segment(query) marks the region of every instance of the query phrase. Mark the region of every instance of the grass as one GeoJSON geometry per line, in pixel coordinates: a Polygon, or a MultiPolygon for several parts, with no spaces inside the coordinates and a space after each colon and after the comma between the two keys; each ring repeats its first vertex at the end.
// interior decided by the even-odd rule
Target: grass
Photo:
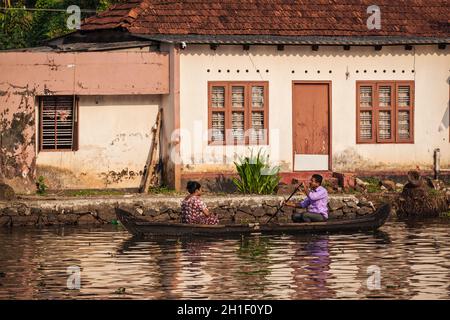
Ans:
{"type": "Polygon", "coordinates": [[[71,191],[71,190],[64,191],[63,195],[68,196],[78,197],[97,196],[119,195],[123,195],[124,193],[123,191],[115,190],[92,190],[86,189],[84,190],[75,190],[71,191]]]}
{"type": "Polygon", "coordinates": [[[381,191],[380,186],[380,180],[376,178],[370,177],[363,180],[368,183],[367,188],[367,192],[370,193],[376,193],[381,191]]]}
{"type": "Polygon", "coordinates": [[[428,192],[429,195],[432,196],[440,196],[438,195],[444,194],[438,190],[434,189],[429,189],[428,192]]]}
{"type": "Polygon", "coordinates": [[[167,186],[162,186],[158,187],[150,187],[148,191],[149,194],[164,194],[169,195],[180,194],[176,190],[168,188],[167,186]]]}
{"type": "Polygon", "coordinates": [[[444,218],[450,218],[450,209],[449,211],[441,213],[439,216],[439,217],[444,218]]]}

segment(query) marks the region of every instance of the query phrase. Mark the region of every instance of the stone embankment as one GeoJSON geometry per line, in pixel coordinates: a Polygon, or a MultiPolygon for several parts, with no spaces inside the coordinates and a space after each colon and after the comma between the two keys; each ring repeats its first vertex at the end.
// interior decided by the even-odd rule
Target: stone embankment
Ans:
{"type": "MultiPolygon", "coordinates": [[[[115,208],[120,206],[128,209],[138,216],[144,217],[150,221],[167,222],[178,222],[180,218],[180,205],[182,197],[154,195],[125,195],[121,196],[87,197],[83,198],[54,198],[38,197],[20,198],[9,201],[0,201],[0,227],[23,226],[81,225],[96,224],[106,224],[114,222],[116,218],[115,208]]],[[[228,195],[226,196],[206,196],[202,198],[213,213],[218,214],[222,223],[229,223],[264,222],[277,211],[278,206],[285,199],[280,196],[250,196],[228,195]]],[[[329,201],[330,219],[342,219],[353,218],[371,213],[375,209],[372,203],[363,198],[359,199],[352,195],[331,195],[329,201]]],[[[284,207],[273,221],[289,222],[294,209],[300,212],[305,209],[296,209],[284,207]]],[[[302,196],[295,199],[301,200],[302,196]]]]}

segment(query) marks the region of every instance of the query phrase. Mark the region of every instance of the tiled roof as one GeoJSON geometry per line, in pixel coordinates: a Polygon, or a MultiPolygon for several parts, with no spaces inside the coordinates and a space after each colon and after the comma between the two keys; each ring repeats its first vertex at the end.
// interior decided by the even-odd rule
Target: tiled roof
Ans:
{"type": "Polygon", "coordinates": [[[108,10],[86,20],[81,27],[83,31],[122,28],[134,34],[157,35],[222,35],[297,36],[356,37],[379,36],[448,38],[450,34],[450,9],[449,0],[252,0],[130,0],[122,4],[115,5],[108,10]],[[369,16],[366,9],[373,4],[379,5],[381,12],[381,30],[368,30],[366,22],[369,16]]]}

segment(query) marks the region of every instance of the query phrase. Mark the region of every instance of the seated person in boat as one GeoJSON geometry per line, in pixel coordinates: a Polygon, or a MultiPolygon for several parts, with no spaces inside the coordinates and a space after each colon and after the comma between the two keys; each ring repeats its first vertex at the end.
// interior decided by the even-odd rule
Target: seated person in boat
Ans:
{"type": "Polygon", "coordinates": [[[308,187],[303,184],[303,190],[307,196],[307,198],[299,203],[287,202],[286,205],[293,207],[307,208],[308,211],[304,213],[293,213],[292,218],[293,222],[317,222],[326,221],[328,218],[328,193],[326,189],[321,186],[323,179],[322,175],[314,174],[311,179],[308,187]]]}
{"type": "Polygon", "coordinates": [[[193,181],[189,181],[187,184],[187,188],[189,195],[182,201],[181,206],[181,213],[182,223],[195,224],[215,225],[219,223],[218,217],[214,214],[210,213],[205,203],[200,199],[201,195],[201,186],[199,182],[193,181]]]}

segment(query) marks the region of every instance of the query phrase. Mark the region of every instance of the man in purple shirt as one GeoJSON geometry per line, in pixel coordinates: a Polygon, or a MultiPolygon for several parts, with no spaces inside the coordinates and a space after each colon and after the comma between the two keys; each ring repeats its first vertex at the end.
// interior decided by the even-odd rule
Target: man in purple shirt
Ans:
{"type": "Polygon", "coordinates": [[[303,185],[303,190],[307,196],[306,199],[298,203],[287,202],[286,205],[293,207],[307,208],[309,210],[307,212],[302,214],[298,213],[294,213],[292,216],[292,220],[295,222],[315,222],[326,221],[328,218],[328,193],[326,189],[321,186],[323,178],[322,175],[314,174],[311,179],[309,184],[310,188],[303,185]]]}

